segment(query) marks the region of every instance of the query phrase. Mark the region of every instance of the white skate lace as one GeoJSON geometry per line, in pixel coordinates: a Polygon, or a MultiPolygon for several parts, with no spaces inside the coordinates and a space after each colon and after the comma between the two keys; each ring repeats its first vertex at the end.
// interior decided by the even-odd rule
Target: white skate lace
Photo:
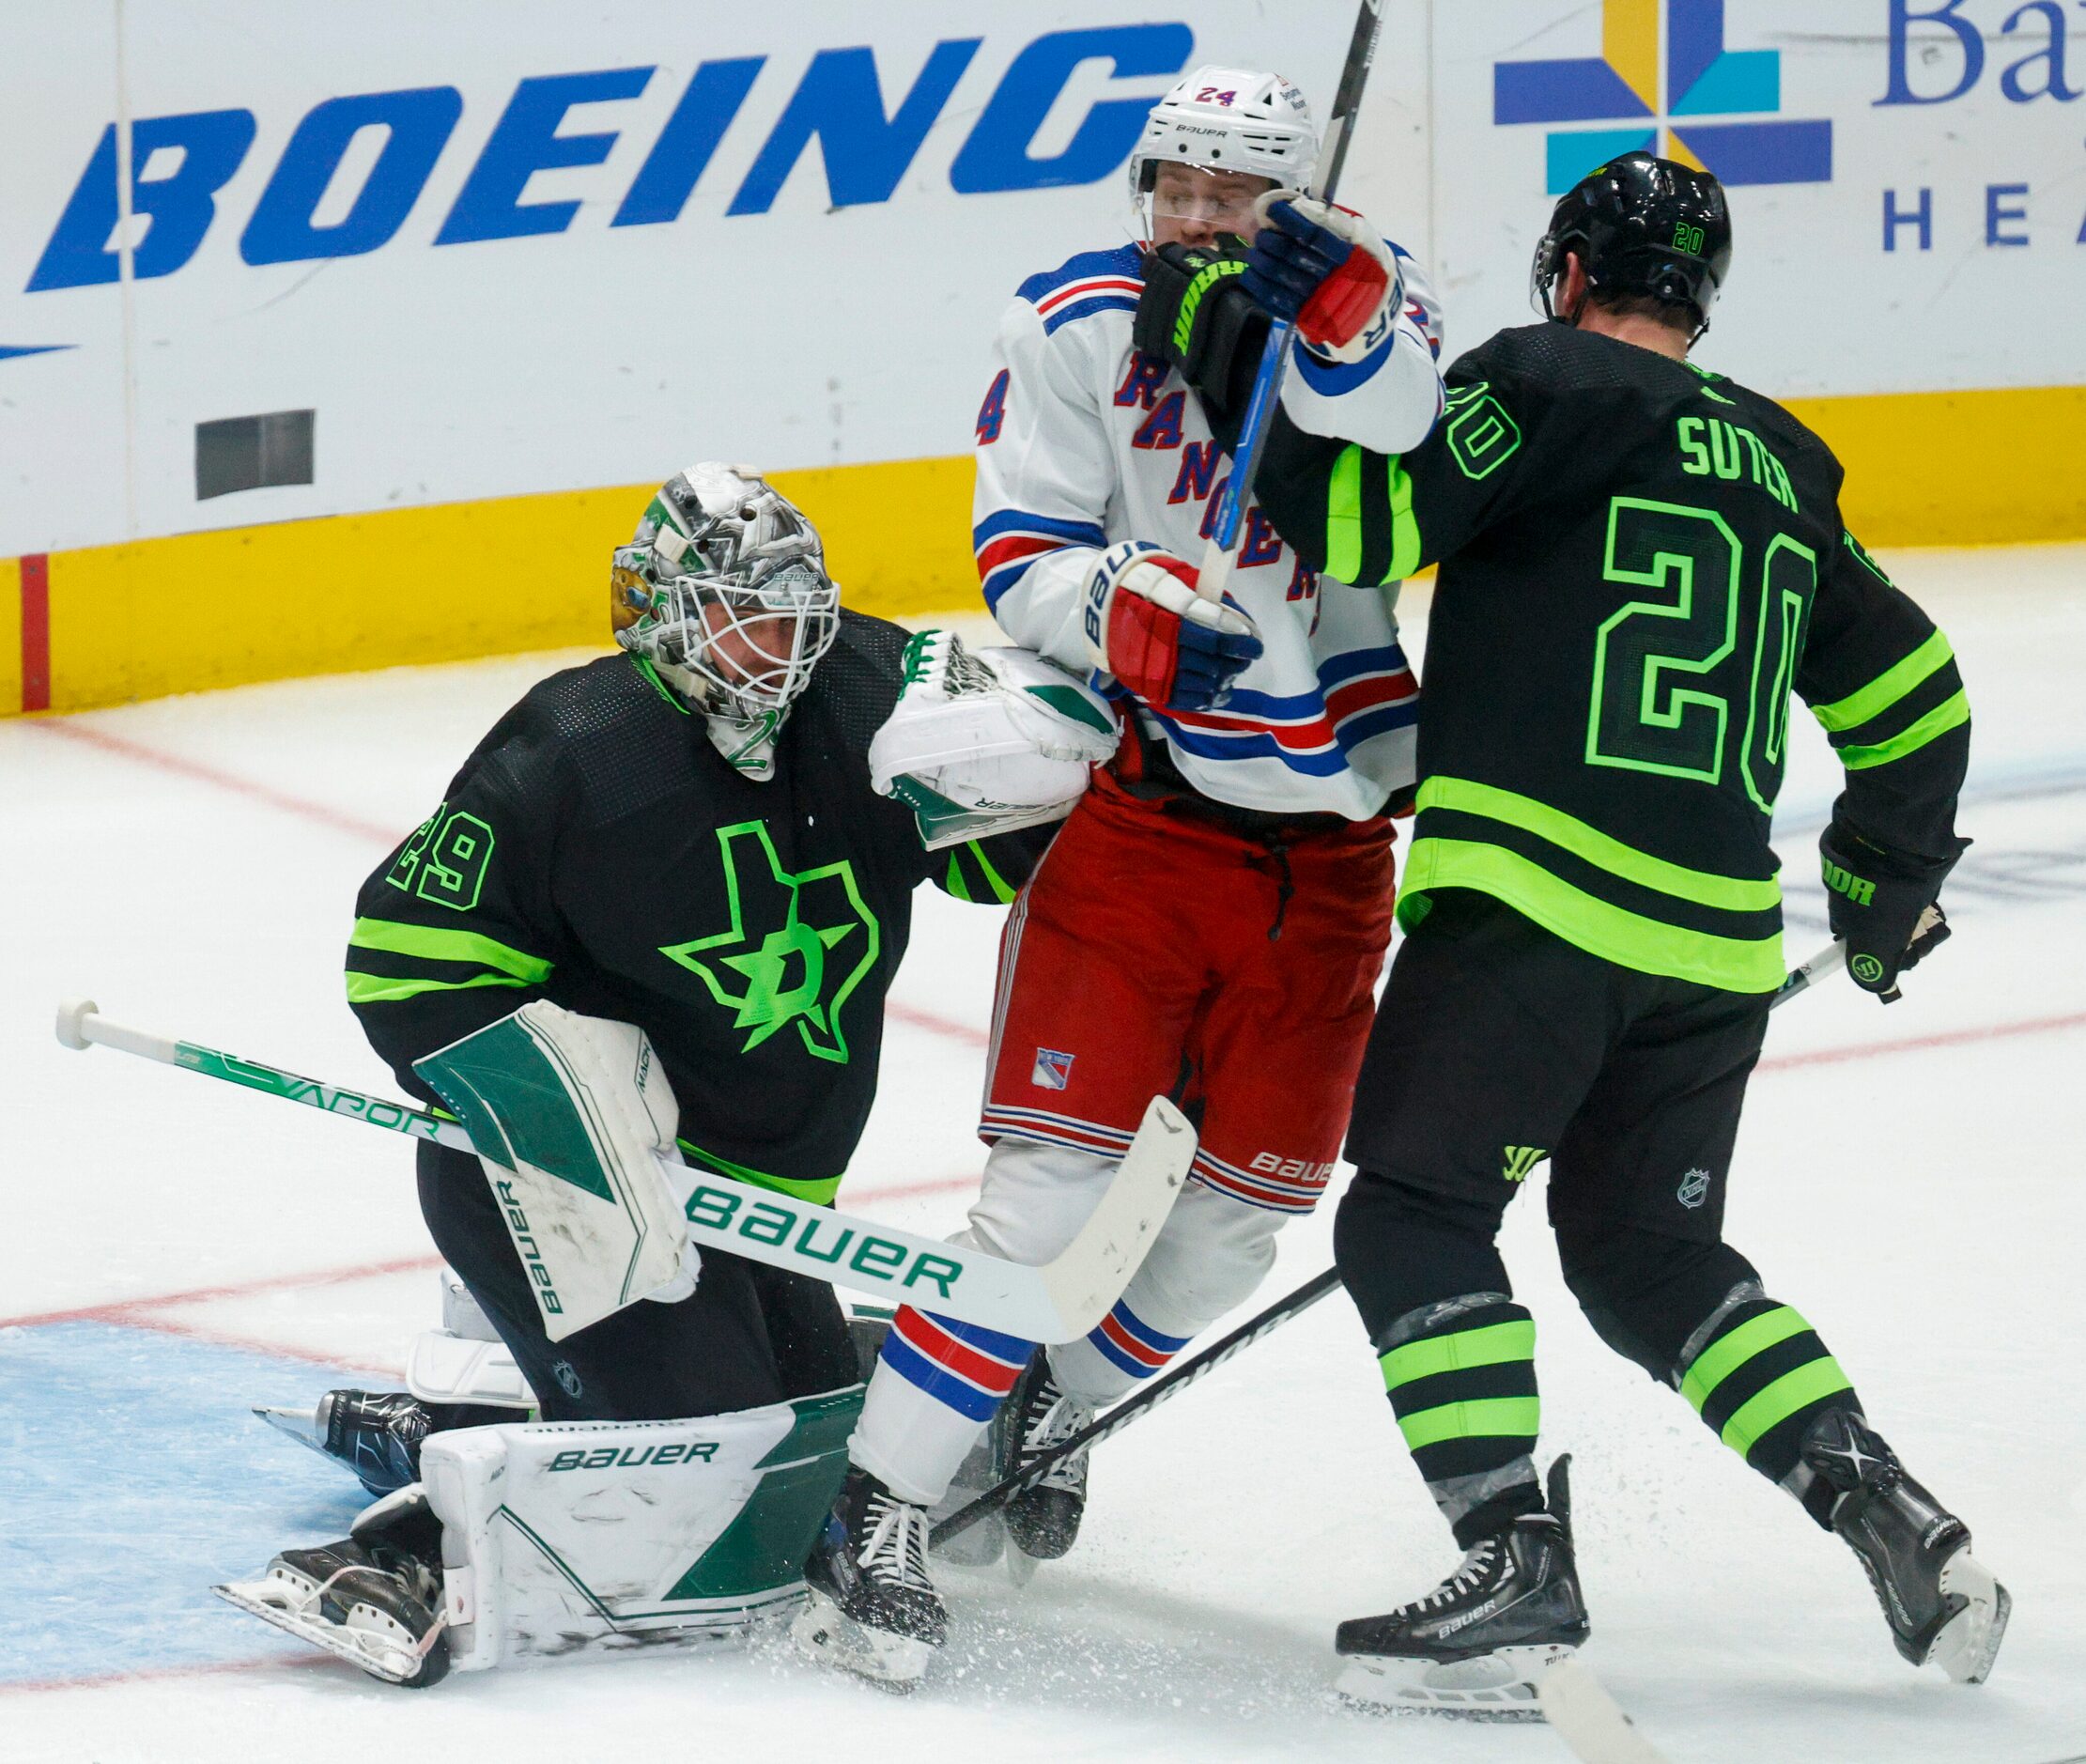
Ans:
{"type": "MultiPolygon", "coordinates": [[[[1046,1377],[1032,1400],[1043,1406],[1026,1428],[1021,1452],[1025,1463],[1054,1449],[1091,1423],[1094,1411],[1061,1392],[1052,1378],[1046,1377]]],[[[1084,1490],[1088,1450],[1083,1447],[1052,1466],[1033,1486],[1078,1493],[1084,1490]]]]}
{"type": "Polygon", "coordinates": [[[1491,1577],[1498,1557],[1499,1544],[1497,1540],[1489,1538],[1479,1541],[1466,1555],[1457,1570],[1431,1592],[1418,1602],[1416,1609],[1424,1612],[1438,1606],[1445,1606],[1483,1585],[1491,1577]]]}
{"type": "Polygon", "coordinates": [[[858,1560],[866,1574],[885,1586],[934,1594],[935,1589],[926,1569],[927,1515],[923,1509],[881,1493],[870,1496],[863,1514],[870,1531],[858,1553],[858,1560]]]}

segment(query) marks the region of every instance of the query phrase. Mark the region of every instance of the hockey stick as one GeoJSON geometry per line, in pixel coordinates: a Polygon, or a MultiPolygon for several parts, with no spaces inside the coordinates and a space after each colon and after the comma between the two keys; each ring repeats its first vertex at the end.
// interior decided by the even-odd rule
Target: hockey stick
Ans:
{"type": "MultiPolygon", "coordinates": [[[[1233,453],[1233,466],[1222,493],[1198,574],[1198,591],[1203,597],[1221,602],[1264,441],[1275,412],[1295,331],[1293,324],[1278,319],[1272,322],[1233,453]]],[[[1329,119],[1317,170],[1308,191],[1312,196],[1330,202],[1337,186],[1381,27],[1381,0],[1361,0],[1329,119]]]]}
{"type": "MultiPolygon", "coordinates": [[[[1209,1347],[1162,1376],[1154,1384],[1126,1399],[1069,1439],[1032,1461],[1026,1468],[1001,1480],[936,1524],[929,1540],[937,1547],[1006,1506],[1067,1458],[1117,1432],[1200,1377],[1312,1307],[1340,1285],[1337,1270],[1330,1268],[1209,1347]]],[[[1790,971],[1768,1006],[1771,1011],[1809,988],[1822,977],[1845,969],[1845,946],[1836,940],[1790,971]]]]}
{"type": "Polygon", "coordinates": [[[1341,1285],[1337,1268],[1329,1268],[1305,1285],[1115,1407],[1057,1447],[1038,1457],[1028,1467],[997,1484],[933,1526],[929,1544],[937,1547],[1009,1504],[1066,1458],[1112,1435],[1236,1354],[1321,1301],[1341,1285]]]}
{"type": "MultiPolygon", "coordinates": [[[[1170,1102],[1155,1096],[1113,1181],[1084,1227],[1056,1261],[1034,1267],[912,1233],[707,1170],[701,1171],[687,1205],[688,1234],[721,1250],[840,1286],[931,1307],[935,1312],[1028,1340],[1054,1343],[1081,1338],[1100,1322],[1120,1296],[1171,1210],[1197,1148],[1197,1133],[1170,1102]]],[[[408,1105],[315,1081],[273,1067],[109,1022],[89,999],[61,1004],[55,1024],[58,1041],[76,1051],[99,1044],[267,1092],[340,1116],[475,1154],[476,1148],[461,1124],[408,1105]]],[[[690,1171],[676,1165],[670,1177],[685,1187],[690,1171]]]]}
{"type": "Polygon", "coordinates": [[[1645,1739],[1598,1678],[1574,1657],[1568,1657],[1544,1674],[1537,1685],[1537,1697],[1545,1719],[1581,1764],[1667,1764],[1664,1755],[1645,1739]]]}

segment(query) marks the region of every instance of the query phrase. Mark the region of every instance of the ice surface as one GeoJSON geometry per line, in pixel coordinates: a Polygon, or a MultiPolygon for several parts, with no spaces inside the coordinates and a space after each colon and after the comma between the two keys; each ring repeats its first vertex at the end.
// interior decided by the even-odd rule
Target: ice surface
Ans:
{"type": "MultiPolygon", "coordinates": [[[[124,1761],[392,1750],[450,1760],[673,1753],[880,1759],[1530,1759],[1564,1756],[1549,1733],[1366,1719],[1333,1705],[1332,1625],[1429,1586],[1454,1557],[1400,1446],[1352,1311],[1336,1298],[1103,1448],[1082,1546],[1017,1596],[991,1576],[950,1573],[954,1638],[931,1684],[903,1701],[823,1676],[778,1646],[622,1656],[464,1677],[412,1696],[317,1659],[207,1598],[209,1581],[256,1571],[275,1546],[338,1535],[361,1496],[350,1479],[244,1413],[394,1369],[436,1301],[402,1141],[109,1052],[64,1053],[49,1028],[59,997],[89,992],[111,1016],[367,1090],[393,1090],[340,1000],[340,961],[355,888],[390,839],[420,820],[482,731],[555,657],[269,686],[0,728],[0,1166],[9,1184],[0,1245],[0,1758],[124,1761]]],[[[1976,707],[1976,765],[1964,825],[1979,841],[1947,894],[1958,936],[1885,1012],[1840,982],[1778,1014],[1741,1141],[1730,1234],[1819,1327],[1914,1470],[1963,1513],[2017,1606],[1993,1681],[1967,1691],[1898,1662],[1854,1560],[1723,1449],[1677,1399],[1602,1349],[1561,1289],[1534,1196],[1509,1218],[1507,1254],[1539,1323],[1547,1449],[1572,1449],[1596,1670],[1674,1760],[2044,1760],[2086,1750],[2086,1421],[2078,1398],[2086,1208],[2076,1160],[2086,1122],[2086,548],[1887,558],[1950,629],[1976,707]]],[[[881,1098],[848,1187],[851,1203],[917,1230],[952,1229],[981,1157],[971,1132],[999,914],[926,893],[897,992],[881,1098]]],[[[1779,832],[1793,893],[1791,959],[1824,938],[1810,847],[1835,787],[1828,752],[1804,719],[1779,832]]],[[[1331,1206],[1288,1230],[1261,1303],[1326,1264],[1331,1206]]]]}

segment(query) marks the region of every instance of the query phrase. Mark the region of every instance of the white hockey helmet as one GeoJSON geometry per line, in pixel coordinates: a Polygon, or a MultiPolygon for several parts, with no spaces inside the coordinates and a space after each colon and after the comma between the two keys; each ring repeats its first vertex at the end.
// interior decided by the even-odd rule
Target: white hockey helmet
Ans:
{"type": "Polygon", "coordinates": [[[1299,192],[1307,186],[1321,145],[1307,100],[1295,85],[1278,74],[1204,65],[1176,84],[1153,108],[1127,163],[1132,203],[1142,213],[1161,162],[1181,162],[1202,170],[1242,172],[1267,178],[1277,187],[1299,192]]]}
{"type": "Polygon", "coordinates": [[[653,496],[630,545],[615,548],[611,576],[611,620],[617,643],[643,659],[668,686],[708,713],[749,720],[780,717],[809,683],[812,669],[835,641],[839,625],[839,589],[827,573],[819,535],[807,517],[749,468],[706,462],[687,468],[653,496]]]}

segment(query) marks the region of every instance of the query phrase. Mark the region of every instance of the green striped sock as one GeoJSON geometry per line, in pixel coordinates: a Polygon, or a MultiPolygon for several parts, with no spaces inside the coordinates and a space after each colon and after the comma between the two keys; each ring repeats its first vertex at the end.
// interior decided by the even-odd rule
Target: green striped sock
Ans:
{"type": "Polygon", "coordinates": [[[1519,1511],[1528,1509],[1522,1493],[1537,1488],[1531,1455],[1539,1425],[1539,1404],[1533,1356],[1535,1326],[1528,1311],[1499,1294],[1472,1294],[1463,1299],[1421,1308],[1397,1320],[1378,1340],[1380,1368],[1401,1431],[1441,1509],[1460,1533],[1471,1515],[1501,1500],[1519,1511]]]}
{"type": "Polygon", "coordinates": [[[1735,1308],[1686,1366],[1679,1382],[1680,1392],[1721,1439],[1772,1480],[1783,1481],[1797,1465],[1802,1431],[1814,1416],[1830,1407],[1860,1408],[1849,1380],[1804,1318],[1792,1308],[1763,1298],[1735,1308]]]}

